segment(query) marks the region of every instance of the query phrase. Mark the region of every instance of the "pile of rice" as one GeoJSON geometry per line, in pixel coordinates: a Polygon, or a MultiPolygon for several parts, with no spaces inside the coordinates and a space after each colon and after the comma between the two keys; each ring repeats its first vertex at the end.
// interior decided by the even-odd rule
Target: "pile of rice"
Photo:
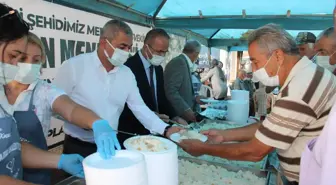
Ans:
{"type": "MultiPolygon", "coordinates": [[[[206,155],[201,156],[197,157],[192,156],[184,151],[180,148],[178,148],[178,154],[179,156],[196,158],[199,159],[207,161],[214,162],[231,165],[242,167],[246,167],[260,169],[264,168],[264,165],[267,159],[266,157],[262,160],[258,162],[240,161],[228,160],[223,158],[206,155]]],[[[223,129],[223,130],[227,129],[236,128],[244,125],[227,124],[217,123],[213,122],[215,123],[208,123],[202,126],[201,127],[198,131],[202,131],[212,129],[223,129]]]]}
{"type": "Polygon", "coordinates": [[[187,139],[196,139],[200,140],[205,136],[196,131],[188,130],[183,130],[179,132],[180,136],[181,136],[180,139],[180,140],[187,139]]]}
{"type": "Polygon", "coordinates": [[[223,168],[205,164],[201,165],[184,160],[179,160],[179,185],[265,185],[267,179],[258,177],[251,172],[247,171],[245,172],[241,171],[237,172],[231,172],[223,168]]]}
{"type": "Polygon", "coordinates": [[[135,138],[134,138],[129,141],[130,146],[134,149],[144,152],[159,152],[163,151],[168,150],[168,148],[164,142],[159,139],[155,137],[149,136],[143,136],[135,138]]]}

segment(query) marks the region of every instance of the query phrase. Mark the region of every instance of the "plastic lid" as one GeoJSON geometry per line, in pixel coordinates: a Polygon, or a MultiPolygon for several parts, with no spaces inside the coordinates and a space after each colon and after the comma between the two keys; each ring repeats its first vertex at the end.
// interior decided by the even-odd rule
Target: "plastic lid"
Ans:
{"type": "Polygon", "coordinates": [[[139,152],[135,151],[119,150],[120,151],[116,151],[116,155],[111,158],[106,160],[100,157],[99,153],[95,153],[89,156],[84,159],[83,164],[91,168],[104,169],[115,169],[126,168],[134,165],[144,160],[144,155],[139,152]]]}

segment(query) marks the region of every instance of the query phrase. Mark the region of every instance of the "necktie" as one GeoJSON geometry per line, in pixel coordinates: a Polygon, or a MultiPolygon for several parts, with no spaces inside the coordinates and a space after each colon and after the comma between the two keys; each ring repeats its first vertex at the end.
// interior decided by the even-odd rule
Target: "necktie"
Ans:
{"type": "Polygon", "coordinates": [[[154,105],[155,111],[158,112],[158,107],[155,94],[155,86],[153,77],[154,75],[154,67],[152,64],[150,67],[150,84],[152,97],[154,105]]]}

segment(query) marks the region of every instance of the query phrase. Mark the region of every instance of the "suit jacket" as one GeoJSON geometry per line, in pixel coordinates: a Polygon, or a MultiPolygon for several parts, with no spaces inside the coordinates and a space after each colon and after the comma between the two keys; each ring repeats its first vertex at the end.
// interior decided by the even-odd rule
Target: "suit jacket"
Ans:
{"type": "MultiPolygon", "coordinates": [[[[135,55],[129,58],[125,64],[127,66],[131,69],[136,79],[140,94],[145,103],[151,110],[155,111],[155,107],[151,93],[150,83],[149,83],[144,66],[140,57],[137,52],[135,55]]],[[[133,114],[131,110],[128,107],[125,103],[125,107],[120,117],[118,130],[135,133],[142,135],[146,135],[150,133],[137,119],[133,114]]],[[[159,112],[161,114],[165,114],[171,117],[175,116],[170,112],[172,112],[166,97],[164,90],[164,85],[163,70],[162,66],[155,66],[156,82],[157,100],[159,112]]],[[[118,134],[118,138],[120,143],[122,143],[131,136],[119,133],[118,134]]]]}
{"type": "Polygon", "coordinates": [[[193,89],[190,69],[187,60],[183,54],[182,54],[172,59],[166,66],[164,73],[164,86],[167,98],[174,110],[176,115],[181,116],[186,110],[190,108],[195,111],[197,106],[193,89]]]}

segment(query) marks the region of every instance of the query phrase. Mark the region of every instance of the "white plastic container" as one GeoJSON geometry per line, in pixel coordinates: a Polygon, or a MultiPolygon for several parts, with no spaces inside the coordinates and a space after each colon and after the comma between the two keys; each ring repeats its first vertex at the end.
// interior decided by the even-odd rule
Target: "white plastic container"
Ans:
{"type": "Polygon", "coordinates": [[[241,90],[232,90],[231,93],[231,100],[245,100],[249,102],[249,91],[241,90]]]}
{"type": "Polygon", "coordinates": [[[113,184],[120,185],[148,185],[147,174],[146,166],[144,156],[139,152],[134,151],[120,150],[121,151],[116,151],[116,155],[110,159],[105,160],[100,157],[98,153],[93,154],[85,158],[83,162],[84,171],[85,175],[86,185],[109,185],[113,184]]]}
{"type": "Polygon", "coordinates": [[[235,100],[230,100],[228,101],[227,112],[227,120],[238,124],[247,124],[249,113],[249,106],[247,102],[248,101],[243,100],[239,101],[235,100]]]}
{"type": "Polygon", "coordinates": [[[136,136],[126,140],[124,143],[125,148],[132,151],[137,150],[137,147],[132,145],[132,140],[151,137],[160,140],[165,146],[166,150],[156,152],[144,151],[140,151],[145,157],[147,171],[148,177],[148,185],[178,185],[178,164],[177,145],[169,140],[160,137],[152,136],[136,136]]]}

